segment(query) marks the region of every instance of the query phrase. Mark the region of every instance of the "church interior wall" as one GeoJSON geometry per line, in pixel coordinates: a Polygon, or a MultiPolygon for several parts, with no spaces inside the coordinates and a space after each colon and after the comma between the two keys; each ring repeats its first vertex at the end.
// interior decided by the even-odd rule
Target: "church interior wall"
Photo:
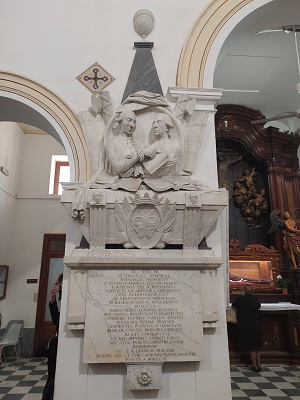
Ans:
{"type": "Polygon", "coordinates": [[[9,265],[8,285],[5,299],[0,302],[0,309],[3,319],[3,327],[11,319],[23,319],[25,330],[29,330],[31,340],[34,331],[36,312],[36,302],[34,302],[34,294],[38,292],[38,284],[26,284],[27,279],[39,279],[43,241],[43,233],[64,233],[66,229],[65,213],[60,203],[60,196],[48,195],[51,159],[52,154],[65,154],[64,148],[54,139],[48,135],[24,134],[16,123],[8,122],[0,122],[1,148],[10,156],[7,161],[9,172],[8,177],[1,174],[0,193],[1,203],[5,206],[0,208],[1,232],[2,237],[1,244],[1,263],[9,265]]]}
{"type": "Polygon", "coordinates": [[[14,223],[14,213],[16,201],[15,195],[16,191],[22,143],[22,133],[18,125],[7,122],[0,122],[0,137],[1,141],[0,154],[0,162],[1,166],[8,170],[9,175],[5,175],[2,171],[0,174],[0,218],[1,222],[0,241],[1,264],[7,264],[9,260],[9,249],[11,240],[13,221],[14,223]]]}
{"type": "Polygon", "coordinates": [[[10,2],[2,2],[0,10],[3,17],[0,29],[0,44],[2,53],[0,69],[15,72],[35,80],[48,87],[60,96],[77,112],[88,109],[90,105],[90,94],[75,78],[97,60],[117,80],[108,88],[116,105],[120,104],[135,53],[132,44],[140,39],[133,30],[132,20],[134,13],[140,8],[149,8],[155,16],[155,27],[149,39],[155,43],[153,55],[164,93],[176,81],[177,65],[184,42],[195,19],[209,2],[208,0],[182,2],[178,0],[170,2],[142,2],[135,0],[129,4],[115,0],[106,4],[95,0],[90,1],[88,8],[84,1],[77,1],[75,6],[73,0],[66,0],[63,5],[57,0],[42,5],[33,0],[29,0],[26,4],[17,0],[10,2]],[[182,21],[179,25],[173,21],[182,21]],[[23,43],[20,47],[20,37],[23,43]]]}

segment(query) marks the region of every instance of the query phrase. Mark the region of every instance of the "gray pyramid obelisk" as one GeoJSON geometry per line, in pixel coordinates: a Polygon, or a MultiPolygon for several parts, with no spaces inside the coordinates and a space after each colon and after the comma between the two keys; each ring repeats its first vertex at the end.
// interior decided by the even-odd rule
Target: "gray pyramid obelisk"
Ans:
{"type": "Polygon", "coordinates": [[[123,95],[122,102],[131,94],[142,90],[163,95],[161,86],[154,61],[151,49],[153,48],[154,42],[146,42],[135,42],[134,45],[136,52],[131,69],[125,90],[123,95]]]}

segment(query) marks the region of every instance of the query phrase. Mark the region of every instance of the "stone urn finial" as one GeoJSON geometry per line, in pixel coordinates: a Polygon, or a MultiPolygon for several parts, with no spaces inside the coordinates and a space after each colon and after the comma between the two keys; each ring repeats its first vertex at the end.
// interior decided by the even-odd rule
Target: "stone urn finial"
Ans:
{"type": "Polygon", "coordinates": [[[145,41],[148,35],[152,32],[154,25],[154,15],[149,10],[143,9],[139,9],[135,14],[133,18],[133,24],[135,32],[141,37],[143,41],[145,41]]]}

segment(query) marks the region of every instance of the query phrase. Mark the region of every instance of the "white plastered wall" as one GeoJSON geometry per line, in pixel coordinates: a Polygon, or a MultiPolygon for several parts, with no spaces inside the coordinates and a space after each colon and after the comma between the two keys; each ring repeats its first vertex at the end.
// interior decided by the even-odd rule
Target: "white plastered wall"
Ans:
{"type": "Polygon", "coordinates": [[[0,233],[0,246],[1,264],[8,264],[9,262],[11,237],[12,235],[12,227],[14,224],[14,213],[16,201],[16,194],[18,173],[19,169],[22,140],[22,133],[18,125],[7,122],[0,122],[0,140],[1,144],[0,149],[0,166],[9,174],[7,175],[0,171],[0,224],[1,228],[0,233]]]}
{"type": "Polygon", "coordinates": [[[60,197],[48,195],[48,187],[51,158],[52,154],[66,154],[64,148],[54,139],[48,135],[25,135],[16,123],[10,122],[0,122],[1,150],[7,157],[4,161],[9,172],[8,176],[0,174],[0,200],[4,207],[0,209],[1,237],[0,263],[9,265],[9,272],[6,299],[0,302],[0,308],[5,326],[9,319],[23,319],[25,328],[35,328],[36,305],[33,294],[38,292],[38,284],[26,284],[27,279],[39,278],[44,233],[66,233],[66,223],[64,210],[60,202],[60,197]]]}
{"type": "Polygon", "coordinates": [[[133,16],[137,10],[145,8],[151,10],[155,17],[155,28],[147,40],[154,42],[153,55],[164,93],[176,80],[177,65],[184,42],[195,19],[209,2],[209,0],[165,0],[130,0],[125,2],[117,0],[107,2],[95,0],[66,0],[62,3],[58,0],[40,2],[36,0],[11,0],[0,2],[1,23],[0,28],[0,45],[1,51],[0,70],[11,71],[37,81],[55,92],[76,112],[89,109],[90,103],[90,93],[75,78],[96,61],[115,77],[115,82],[108,87],[115,105],[119,104],[123,95],[135,53],[133,43],[142,39],[134,31],[132,22],[133,16]]]}

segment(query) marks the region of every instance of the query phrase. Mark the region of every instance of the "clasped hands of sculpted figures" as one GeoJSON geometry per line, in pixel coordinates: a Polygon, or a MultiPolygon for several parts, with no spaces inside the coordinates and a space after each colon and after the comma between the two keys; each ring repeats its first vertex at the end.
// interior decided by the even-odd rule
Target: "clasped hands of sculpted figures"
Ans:
{"type": "Polygon", "coordinates": [[[152,127],[155,140],[153,144],[147,147],[140,141],[133,139],[133,133],[136,128],[136,117],[133,111],[125,110],[115,120],[120,124],[120,133],[116,136],[108,140],[105,146],[105,151],[108,161],[112,168],[112,172],[124,178],[133,177],[142,177],[155,175],[156,177],[165,175],[166,172],[171,173],[176,166],[176,163],[181,155],[181,150],[170,138],[170,130],[174,128],[171,119],[168,115],[161,113],[157,114],[153,122],[152,127]],[[167,163],[168,168],[160,168],[167,163]],[[155,159],[152,163],[149,161],[155,159]]]}

